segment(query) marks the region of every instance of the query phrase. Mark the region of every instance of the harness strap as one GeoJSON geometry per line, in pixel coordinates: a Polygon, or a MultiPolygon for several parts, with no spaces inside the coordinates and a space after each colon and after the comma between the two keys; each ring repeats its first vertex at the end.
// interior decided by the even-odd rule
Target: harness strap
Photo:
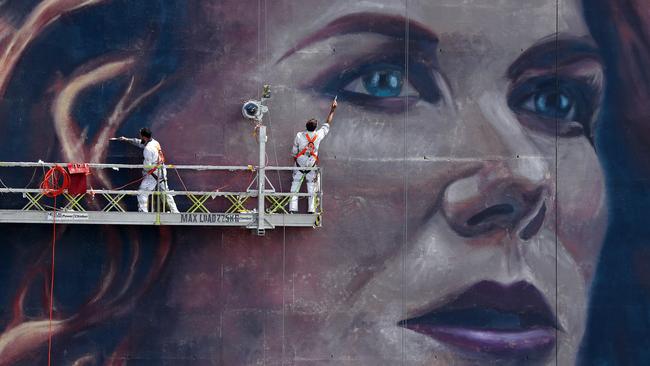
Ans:
{"type": "MultiPolygon", "coordinates": [[[[162,150],[159,143],[157,145],[158,158],[157,165],[147,172],[147,175],[152,175],[158,182],[158,176],[153,173],[163,165],[165,164],[165,158],[162,150]]],[[[147,145],[152,142],[150,140],[147,144],[147,145]]]]}
{"type": "Polygon", "coordinates": [[[305,136],[308,142],[307,146],[300,151],[295,157],[295,159],[297,159],[301,156],[303,155],[309,150],[310,155],[314,157],[316,162],[317,164],[319,160],[319,159],[316,153],[315,152],[315,147],[314,143],[319,135],[315,134],[312,138],[307,132],[305,136]]]}
{"type": "MultiPolygon", "coordinates": [[[[309,172],[310,174],[310,170],[299,170],[302,174],[306,176],[309,172]]],[[[300,165],[298,165],[297,161],[295,161],[295,165],[296,167],[300,167],[300,165]]],[[[304,180],[304,177],[303,178],[304,180]]]]}

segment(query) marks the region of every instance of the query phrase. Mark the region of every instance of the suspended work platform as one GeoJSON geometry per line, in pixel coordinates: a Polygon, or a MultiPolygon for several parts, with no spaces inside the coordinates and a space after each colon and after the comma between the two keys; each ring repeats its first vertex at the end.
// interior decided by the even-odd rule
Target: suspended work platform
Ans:
{"type": "MultiPolygon", "coordinates": [[[[184,190],[156,191],[122,190],[128,186],[135,185],[143,178],[137,179],[117,189],[85,189],[79,194],[73,194],[70,189],[60,187],[54,195],[51,189],[30,187],[39,168],[43,168],[43,177],[37,181],[48,182],[46,169],[57,170],[66,177],[72,169],[69,165],[67,173],[64,169],[65,163],[25,162],[0,162],[0,177],[21,177],[17,169],[31,168],[35,171],[26,188],[11,188],[0,179],[0,223],[68,224],[124,225],[230,226],[254,230],[259,235],[264,235],[265,230],[280,227],[320,227],[322,211],[321,169],[317,167],[280,167],[266,166],[266,127],[258,124],[259,164],[255,166],[165,165],[168,179],[175,174],[184,190]],[[290,176],[281,177],[282,172],[288,173],[297,170],[316,170],[316,192],[303,193],[277,192],[267,175],[268,171],[275,171],[280,182],[286,179],[288,185],[290,176]],[[244,191],[200,190],[188,190],[181,177],[180,171],[201,173],[201,181],[217,187],[222,180],[232,181],[232,175],[239,174],[238,180],[242,181],[242,174],[251,173],[250,183],[244,191]],[[299,214],[287,211],[292,196],[297,196],[300,202],[312,197],[315,201],[315,212],[299,214]],[[138,212],[133,209],[137,194],[148,193],[151,212],[138,212]],[[166,194],[174,197],[180,213],[170,213],[166,205],[166,194]]],[[[110,175],[121,174],[120,170],[137,169],[137,173],[131,172],[130,176],[138,176],[143,169],[150,172],[162,167],[125,164],[78,164],[91,174],[101,178],[94,181],[112,182],[110,175]]]]}
{"type": "MultiPolygon", "coordinates": [[[[196,191],[186,190],[152,191],[101,189],[88,189],[85,193],[73,195],[66,190],[55,199],[46,195],[41,188],[12,188],[5,185],[0,190],[0,223],[20,223],[51,224],[55,221],[61,224],[132,225],[228,226],[251,229],[262,235],[265,230],[280,227],[320,227],[322,194],[320,187],[320,168],[233,166],[166,165],[168,179],[175,171],[199,171],[204,173],[219,172],[232,174],[247,172],[255,173],[246,191],[196,191]],[[304,193],[277,192],[266,175],[267,171],[292,171],[297,169],[317,171],[318,190],[312,194],[304,193]],[[288,207],[291,196],[297,196],[301,202],[314,195],[316,203],[316,213],[289,213],[288,207]],[[128,211],[127,206],[134,207],[136,196],[142,192],[150,195],[149,202],[153,212],[128,211]],[[165,204],[165,195],[172,195],[176,201],[180,213],[170,213],[165,204]],[[223,211],[215,212],[209,206],[223,207],[223,211]]],[[[43,168],[64,167],[64,163],[0,162],[0,176],[5,176],[17,168],[43,168]]],[[[152,169],[142,165],[116,164],[85,164],[92,172],[105,169],[116,172],[125,169],[152,169]]]]}

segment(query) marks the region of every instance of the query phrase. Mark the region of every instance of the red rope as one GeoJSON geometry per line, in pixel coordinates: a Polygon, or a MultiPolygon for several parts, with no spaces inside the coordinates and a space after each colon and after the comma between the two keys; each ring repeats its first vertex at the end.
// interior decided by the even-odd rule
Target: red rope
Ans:
{"type": "Polygon", "coordinates": [[[120,190],[130,185],[138,182],[144,179],[147,176],[143,176],[141,177],[123,185],[119,187],[115,188],[112,189],[114,190],[120,190]]]}
{"type": "Polygon", "coordinates": [[[54,196],[53,223],[52,239],[51,266],[51,272],[50,295],[49,309],[48,342],[48,366],[51,366],[52,344],[52,335],[53,337],[52,328],[53,312],[54,290],[55,261],[56,237],[56,196],[54,196]]]}
{"type": "Polygon", "coordinates": [[[47,171],[40,186],[42,193],[46,196],[54,199],[53,215],[53,219],[51,265],[51,275],[49,307],[48,342],[48,366],[51,366],[52,344],[52,339],[53,335],[52,330],[53,313],[54,291],[55,263],[56,235],[56,217],[57,209],[56,204],[57,196],[61,195],[68,189],[70,182],[70,177],[66,170],[60,166],[56,165],[47,171]]]}
{"type": "Polygon", "coordinates": [[[48,197],[54,198],[59,195],[64,193],[69,186],[70,182],[70,177],[66,170],[60,166],[56,165],[47,171],[42,182],[40,186],[43,194],[48,197]]]}

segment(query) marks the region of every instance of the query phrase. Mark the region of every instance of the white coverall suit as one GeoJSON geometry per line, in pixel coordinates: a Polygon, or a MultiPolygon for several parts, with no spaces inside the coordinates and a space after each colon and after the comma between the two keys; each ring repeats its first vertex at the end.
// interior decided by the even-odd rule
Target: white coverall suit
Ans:
{"type": "MultiPolygon", "coordinates": [[[[150,166],[150,168],[144,168],[142,173],[144,177],[140,185],[139,190],[144,191],[154,191],[158,184],[160,192],[165,192],[169,191],[167,181],[167,173],[164,164],[164,156],[159,142],[152,138],[145,146],[139,138],[127,139],[131,143],[143,149],[143,165],[150,166]],[[151,166],[161,165],[156,170],[150,173],[151,169],[151,166]]],[[[149,193],[141,193],[137,195],[138,205],[139,212],[148,212],[148,207],[147,205],[149,193]]],[[[166,200],[166,204],[172,213],[179,213],[178,209],[172,196],[168,194],[164,194],[166,200]]]]}
{"type": "MultiPolygon", "coordinates": [[[[330,127],[330,123],[326,123],[320,128],[314,132],[304,131],[300,132],[296,135],[292,149],[292,154],[296,160],[296,165],[302,167],[312,167],[316,165],[318,161],[318,150],[320,144],[329,131],[330,127]]],[[[315,193],[317,186],[316,179],[317,175],[315,170],[303,171],[295,170],[293,174],[293,179],[290,192],[295,193],[300,191],[303,176],[306,181],[308,193],[315,193]]],[[[290,212],[298,212],[298,196],[292,196],[290,202],[290,212]]],[[[308,197],[308,213],[315,213],[315,196],[308,197]]]]}

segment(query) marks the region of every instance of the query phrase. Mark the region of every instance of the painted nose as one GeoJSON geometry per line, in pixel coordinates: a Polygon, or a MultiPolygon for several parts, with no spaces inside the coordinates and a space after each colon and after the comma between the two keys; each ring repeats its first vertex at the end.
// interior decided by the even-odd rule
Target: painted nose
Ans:
{"type": "Polygon", "coordinates": [[[449,184],[443,195],[442,207],[445,217],[451,228],[463,237],[475,237],[492,233],[499,230],[503,231],[516,232],[522,240],[527,240],[533,237],[541,228],[545,220],[547,208],[546,201],[550,188],[547,182],[548,175],[536,173],[527,168],[509,166],[509,163],[489,162],[484,164],[472,174],[456,180],[449,184]]]}

